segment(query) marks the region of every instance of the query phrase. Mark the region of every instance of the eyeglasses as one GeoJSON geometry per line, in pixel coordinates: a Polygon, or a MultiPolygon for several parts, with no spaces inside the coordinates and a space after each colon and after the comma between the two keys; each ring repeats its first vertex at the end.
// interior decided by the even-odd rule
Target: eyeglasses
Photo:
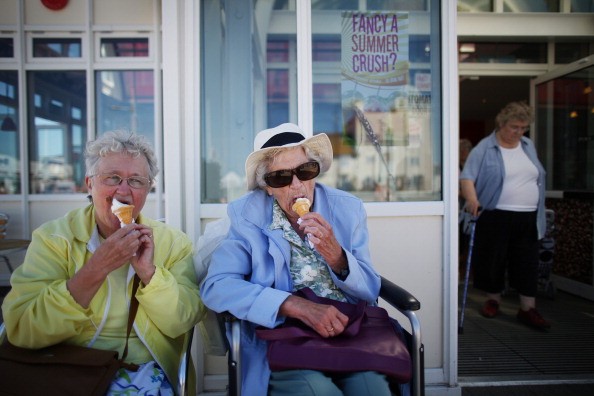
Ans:
{"type": "Polygon", "coordinates": [[[511,131],[515,133],[520,132],[524,133],[529,130],[529,128],[528,126],[512,125],[507,125],[507,126],[511,131]]]}
{"type": "Polygon", "coordinates": [[[264,180],[269,187],[276,188],[284,187],[291,184],[293,179],[294,174],[299,180],[304,181],[310,180],[318,176],[320,172],[320,166],[318,162],[312,161],[303,164],[293,169],[279,170],[270,172],[264,175],[264,180]]]}
{"type": "Polygon", "coordinates": [[[124,179],[130,187],[136,189],[144,189],[148,188],[151,184],[151,180],[148,178],[140,176],[133,176],[126,178],[124,178],[116,174],[101,174],[97,175],[92,175],[99,178],[99,181],[103,184],[107,186],[117,186],[121,184],[124,179]]]}

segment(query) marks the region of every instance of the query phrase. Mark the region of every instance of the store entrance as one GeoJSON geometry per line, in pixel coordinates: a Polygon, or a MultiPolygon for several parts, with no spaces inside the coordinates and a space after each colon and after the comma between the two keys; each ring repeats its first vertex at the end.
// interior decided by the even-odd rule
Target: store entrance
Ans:
{"type": "MultiPolygon", "coordinates": [[[[553,294],[550,289],[542,288],[537,296],[537,308],[553,326],[548,332],[538,332],[523,325],[516,320],[518,305],[518,294],[512,289],[505,291],[499,316],[492,319],[483,318],[478,312],[484,301],[484,294],[472,288],[472,277],[470,277],[463,330],[458,337],[458,374],[461,387],[479,390],[481,386],[495,386],[511,395],[510,386],[530,386],[561,383],[565,386],[594,383],[594,334],[590,329],[594,324],[594,303],[583,294],[556,286],[553,294]]],[[[460,138],[469,139],[474,146],[484,137],[493,131],[495,126],[494,119],[501,108],[511,101],[523,100],[530,102],[532,77],[470,77],[462,76],[460,80],[460,138]]],[[[582,137],[582,146],[590,143],[581,136],[592,136],[591,114],[589,123],[584,124],[587,131],[575,136],[582,137]]],[[[461,303],[464,284],[464,271],[460,271],[459,295],[461,303]]],[[[569,239],[574,242],[571,249],[576,249],[576,237],[583,234],[570,233],[569,239]]],[[[543,126],[537,125],[534,136],[537,143],[541,140],[539,133],[543,126]]],[[[544,165],[549,173],[549,167],[555,167],[555,159],[551,156],[552,162],[544,165]]],[[[556,239],[561,238],[562,227],[557,227],[556,239]]],[[[553,285],[558,286],[560,281],[552,275],[553,285]]],[[[539,147],[539,157],[548,150],[539,147]]],[[[593,265],[589,248],[590,256],[585,265],[593,265]]],[[[466,265],[465,255],[460,261],[461,266],[466,265]]],[[[568,129],[555,128],[553,134],[568,129]]],[[[591,102],[583,108],[592,109],[591,102]]],[[[551,205],[551,196],[546,202],[551,205]]],[[[546,163],[548,159],[542,158],[542,162],[546,163]]],[[[583,163],[583,169],[590,165],[583,163]]],[[[573,158],[579,151],[574,150],[573,158]]],[[[590,239],[592,230],[590,219],[590,239]]],[[[540,107],[538,103],[530,104],[540,107]]]]}
{"type": "Polygon", "coordinates": [[[461,76],[459,85],[460,93],[460,139],[465,138],[470,140],[474,146],[484,137],[491,133],[495,127],[494,119],[498,112],[508,103],[514,101],[530,101],[530,77],[488,76],[473,77],[461,76]]]}

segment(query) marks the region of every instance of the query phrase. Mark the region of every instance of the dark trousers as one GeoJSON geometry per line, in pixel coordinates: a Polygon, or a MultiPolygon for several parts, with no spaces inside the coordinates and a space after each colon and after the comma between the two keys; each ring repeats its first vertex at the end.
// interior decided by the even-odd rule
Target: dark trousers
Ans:
{"type": "Polygon", "coordinates": [[[536,212],[518,212],[497,210],[483,212],[479,217],[476,226],[472,263],[474,270],[474,287],[494,294],[502,292],[505,288],[505,275],[507,269],[510,286],[514,288],[522,295],[532,297],[536,296],[538,277],[538,256],[539,250],[536,220],[536,212]]]}

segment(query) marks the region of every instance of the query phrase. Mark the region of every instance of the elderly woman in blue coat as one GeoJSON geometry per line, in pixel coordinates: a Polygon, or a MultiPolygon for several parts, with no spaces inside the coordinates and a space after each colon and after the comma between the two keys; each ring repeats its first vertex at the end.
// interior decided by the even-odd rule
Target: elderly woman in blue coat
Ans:
{"type": "Polygon", "coordinates": [[[210,267],[201,288],[203,302],[217,312],[228,311],[242,320],[242,392],[249,395],[390,395],[386,376],[375,372],[359,372],[340,375],[310,370],[294,370],[271,372],[266,359],[266,342],[256,338],[254,330],[257,326],[275,327],[290,317],[299,319],[324,337],[334,337],[344,331],[348,318],[332,306],[317,304],[293,295],[294,291],[308,287],[321,296],[354,303],[362,299],[373,304],[377,299],[380,287],[380,277],[371,265],[365,210],[361,201],[351,194],[316,183],[315,178],[330,168],[333,156],[331,142],[325,133],[309,137],[295,124],[283,124],[256,134],[254,150],[246,160],[246,173],[249,193],[228,205],[230,231],[213,254],[210,267]],[[293,208],[296,201],[311,201],[311,211],[300,216],[293,208]]]}

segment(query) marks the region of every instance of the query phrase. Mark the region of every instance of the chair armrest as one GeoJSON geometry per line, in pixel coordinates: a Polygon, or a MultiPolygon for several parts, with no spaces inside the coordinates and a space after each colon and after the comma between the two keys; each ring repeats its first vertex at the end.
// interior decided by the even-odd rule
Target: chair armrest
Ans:
{"type": "Polygon", "coordinates": [[[410,333],[405,330],[405,333],[409,335],[410,349],[413,365],[412,390],[412,394],[416,396],[424,396],[425,392],[424,367],[424,347],[422,341],[420,323],[414,311],[420,310],[420,302],[410,293],[406,290],[383,277],[381,279],[380,297],[407,317],[410,323],[411,331],[410,333]]]}
{"type": "Polygon", "coordinates": [[[181,357],[180,364],[178,370],[178,382],[177,386],[178,396],[185,396],[190,395],[188,387],[189,371],[191,364],[190,365],[191,357],[191,349],[194,331],[194,327],[185,335],[183,346],[183,352],[181,357]]]}
{"type": "Polygon", "coordinates": [[[420,303],[411,293],[382,276],[381,281],[380,297],[396,308],[402,311],[415,311],[420,310],[420,303]]]}
{"type": "Polygon", "coordinates": [[[229,347],[225,332],[225,326],[224,321],[221,315],[207,308],[206,316],[197,325],[202,337],[205,353],[209,355],[221,356],[225,356],[229,347]]]}
{"type": "Polygon", "coordinates": [[[222,324],[223,337],[225,335],[227,326],[229,330],[229,338],[224,337],[227,341],[228,353],[228,374],[229,378],[228,387],[228,396],[234,396],[241,395],[242,378],[241,377],[241,354],[240,350],[241,346],[241,325],[242,321],[226,310],[225,312],[216,314],[222,324]]]}

